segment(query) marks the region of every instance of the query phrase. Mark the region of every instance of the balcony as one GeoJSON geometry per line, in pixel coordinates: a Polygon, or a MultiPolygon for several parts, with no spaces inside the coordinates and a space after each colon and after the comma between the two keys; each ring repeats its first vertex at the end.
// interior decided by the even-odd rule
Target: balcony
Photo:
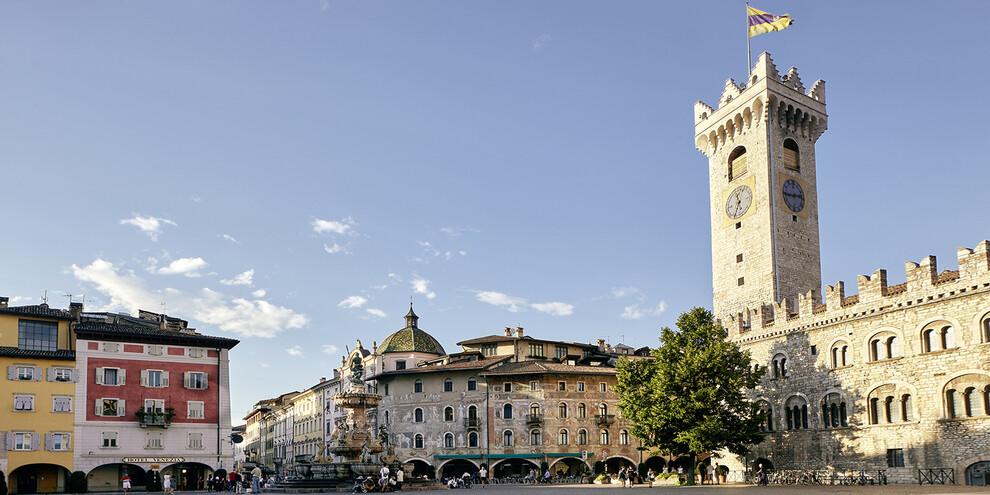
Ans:
{"type": "Polygon", "coordinates": [[[141,428],[154,427],[168,428],[174,415],[174,408],[166,408],[165,412],[157,411],[146,412],[143,408],[139,408],[135,415],[138,419],[141,428]]]}
{"type": "Polygon", "coordinates": [[[463,419],[464,427],[471,429],[480,429],[480,419],[476,417],[469,417],[463,419]]]}
{"type": "Polygon", "coordinates": [[[526,416],[526,422],[527,426],[538,426],[543,424],[544,418],[542,414],[530,414],[526,416]]]}
{"type": "Polygon", "coordinates": [[[600,414],[595,416],[598,426],[605,427],[611,426],[615,421],[615,415],[609,414],[604,415],[600,414]]]}

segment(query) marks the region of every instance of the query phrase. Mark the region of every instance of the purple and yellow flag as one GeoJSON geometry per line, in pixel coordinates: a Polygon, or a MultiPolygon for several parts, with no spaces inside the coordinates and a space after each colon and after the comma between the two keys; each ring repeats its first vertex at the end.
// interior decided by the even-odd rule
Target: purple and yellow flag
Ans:
{"type": "Polygon", "coordinates": [[[793,21],[787,14],[780,16],[771,14],[758,10],[747,5],[748,27],[748,36],[751,37],[761,34],[773,31],[778,31],[786,29],[793,21]]]}

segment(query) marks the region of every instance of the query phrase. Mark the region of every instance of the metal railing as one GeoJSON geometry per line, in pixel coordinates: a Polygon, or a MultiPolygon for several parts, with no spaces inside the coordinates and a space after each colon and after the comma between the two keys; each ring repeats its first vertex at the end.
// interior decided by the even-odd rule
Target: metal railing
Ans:
{"type": "Polygon", "coordinates": [[[937,484],[955,484],[954,468],[932,468],[930,469],[918,469],[918,481],[919,485],[930,484],[932,485],[937,484]]]}

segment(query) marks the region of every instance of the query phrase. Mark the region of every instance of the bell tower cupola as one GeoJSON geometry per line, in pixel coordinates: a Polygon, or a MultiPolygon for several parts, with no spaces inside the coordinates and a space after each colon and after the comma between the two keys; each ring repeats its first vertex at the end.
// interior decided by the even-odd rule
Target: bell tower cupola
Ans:
{"type": "Polygon", "coordinates": [[[745,82],[738,84],[732,79],[727,80],[716,109],[699,101],[694,110],[696,148],[709,158],[714,314],[731,332],[747,330],[752,311],[774,303],[787,302],[781,308],[795,312],[799,295],[819,297],[821,286],[821,272],[815,151],[816,142],[827,128],[824,81],[818,80],[807,90],[794,67],[783,75],[779,74],[768,53],[762,53],[745,82]]]}

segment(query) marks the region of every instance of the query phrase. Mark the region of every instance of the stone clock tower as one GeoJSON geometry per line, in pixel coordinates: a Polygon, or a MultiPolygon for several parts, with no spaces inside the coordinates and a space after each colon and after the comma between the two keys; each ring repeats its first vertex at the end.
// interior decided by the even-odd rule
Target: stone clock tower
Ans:
{"type": "Polygon", "coordinates": [[[794,68],[781,77],[767,53],[763,53],[744,84],[728,79],[716,110],[700,101],[695,104],[696,147],[709,158],[714,314],[731,331],[743,331],[748,327],[751,310],[786,299],[792,311],[797,311],[798,295],[821,290],[821,273],[816,180],[815,143],[827,127],[824,81],[818,80],[807,91],[794,68]]]}

